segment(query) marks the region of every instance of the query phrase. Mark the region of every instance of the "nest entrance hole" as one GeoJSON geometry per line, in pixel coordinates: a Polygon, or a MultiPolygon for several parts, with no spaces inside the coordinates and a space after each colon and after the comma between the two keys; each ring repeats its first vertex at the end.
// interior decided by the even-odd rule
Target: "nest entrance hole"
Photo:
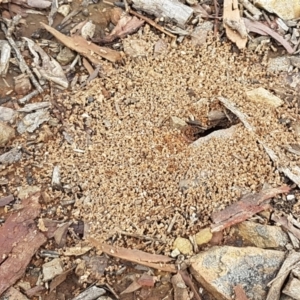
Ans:
{"type": "Polygon", "coordinates": [[[205,118],[201,118],[201,121],[196,119],[194,120],[190,120],[186,121],[187,125],[183,130],[183,132],[187,139],[193,142],[197,140],[207,136],[216,131],[230,128],[232,126],[240,123],[240,120],[232,113],[228,111],[224,110],[211,110],[205,118]]]}

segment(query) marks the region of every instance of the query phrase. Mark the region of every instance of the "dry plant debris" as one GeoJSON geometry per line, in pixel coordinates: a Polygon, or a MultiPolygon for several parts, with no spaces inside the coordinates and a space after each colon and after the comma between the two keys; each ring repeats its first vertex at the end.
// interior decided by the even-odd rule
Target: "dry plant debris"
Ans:
{"type": "MultiPolygon", "coordinates": [[[[45,187],[45,191],[56,205],[55,212],[58,218],[69,210],[75,220],[84,219],[89,226],[89,235],[96,237],[100,242],[111,241],[116,245],[168,254],[172,251],[172,244],[176,237],[193,235],[202,227],[209,224],[211,212],[223,209],[246,193],[260,191],[265,182],[274,187],[282,185],[283,179],[255,138],[242,124],[238,124],[234,136],[229,139],[211,139],[197,147],[190,147],[179,130],[170,126],[169,121],[172,115],[184,120],[195,119],[206,125],[208,113],[214,109],[229,113],[218,101],[217,96],[227,97],[248,113],[259,130],[258,134],[265,135],[269,144],[276,148],[283,144],[296,144],[300,142],[290,129],[278,121],[284,114],[296,118],[296,109],[294,103],[288,103],[274,110],[248,102],[245,91],[260,87],[271,91],[280,84],[275,75],[267,74],[265,59],[249,52],[237,54],[231,51],[231,44],[210,43],[196,49],[186,42],[174,49],[169,46],[163,54],[153,56],[154,44],[165,37],[153,34],[146,25],[141,32],[131,36],[130,40],[144,40],[146,47],[144,56],[136,59],[126,58],[125,66],[111,67],[104,61],[100,73],[101,79],[95,79],[92,85],[72,95],[63,96],[57,100],[58,106],[52,110],[63,121],[63,129],[58,129],[52,120],[51,130],[55,139],[35,144],[29,143],[28,148],[34,155],[13,168],[17,177],[27,165],[32,170],[37,184],[45,187]],[[64,190],[52,190],[50,182],[54,165],[61,165],[61,183],[64,190]],[[75,200],[75,208],[62,206],[63,202],[75,200]],[[130,234],[154,238],[142,241],[130,234]],[[176,214],[176,221],[168,233],[168,228],[176,214]],[[72,139],[66,140],[61,132],[65,133],[72,139]],[[114,228],[129,234],[118,234],[114,228]]],[[[12,173],[12,166],[8,166],[1,175],[12,173]]],[[[295,163],[299,160],[294,154],[286,153],[295,163]]],[[[19,184],[26,184],[25,179],[19,178],[19,184]]],[[[8,184],[14,191],[14,180],[8,184]]]]}
{"type": "Polygon", "coordinates": [[[0,229],[0,295],[8,288],[14,284],[18,279],[22,277],[32,257],[42,244],[46,243],[46,238],[37,228],[33,220],[40,214],[40,206],[38,202],[40,194],[37,193],[22,201],[22,209],[11,214],[0,229]]]}
{"type": "Polygon", "coordinates": [[[264,190],[259,193],[255,194],[248,194],[243,196],[241,200],[227,207],[223,211],[212,213],[212,219],[215,224],[211,225],[212,232],[217,232],[243,221],[249,218],[253,215],[265,209],[268,205],[265,201],[275,196],[279,193],[287,193],[290,189],[287,185],[282,187],[268,190],[264,190]]]}

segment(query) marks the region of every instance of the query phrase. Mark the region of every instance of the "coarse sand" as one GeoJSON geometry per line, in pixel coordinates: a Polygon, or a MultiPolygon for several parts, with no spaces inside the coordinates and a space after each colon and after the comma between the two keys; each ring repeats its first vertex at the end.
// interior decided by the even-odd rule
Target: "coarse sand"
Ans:
{"type": "MultiPolygon", "coordinates": [[[[279,121],[282,117],[296,120],[296,109],[292,101],[276,109],[250,102],[244,92],[260,86],[272,92],[280,85],[277,74],[267,74],[267,58],[253,53],[232,51],[232,44],[211,42],[199,48],[195,48],[185,41],[175,49],[169,46],[165,53],[153,56],[153,47],[161,37],[146,29],[143,35],[135,34],[127,39],[144,39],[147,54],[137,58],[126,58],[122,66],[110,66],[104,63],[100,77],[78,92],[62,96],[57,101],[63,109],[63,127],[53,118],[49,125],[41,127],[40,133],[47,130],[51,139],[28,148],[34,147],[34,162],[28,158],[18,166],[20,170],[29,165],[38,185],[42,186],[50,201],[44,207],[55,203],[55,209],[49,210],[48,217],[69,215],[76,220],[83,219],[88,226],[88,233],[101,241],[110,240],[118,245],[168,254],[176,236],[188,237],[210,223],[210,216],[213,211],[219,210],[238,200],[240,196],[248,192],[260,191],[265,184],[276,187],[283,184],[283,178],[256,139],[241,123],[237,123],[233,137],[212,139],[196,147],[189,143],[181,131],[170,125],[170,117],[175,116],[183,120],[194,119],[206,124],[208,112],[214,109],[229,113],[219,102],[217,96],[224,96],[250,117],[248,121],[256,127],[258,136],[279,153],[284,145],[300,142],[293,131],[279,121]],[[60,165],[63,190],[52,190],[50,183],[54,165],[60,165]],[[150,237],[144,240],[129,236],[133,234],[150,237]],[[75,199],[74,207],[62,204],[75,199]],[[168,228],[173,218],[176,222],[169,233],[168,228]]],[[[294,154],[284,154],[295,165],[299,161],[294,154]]]]}

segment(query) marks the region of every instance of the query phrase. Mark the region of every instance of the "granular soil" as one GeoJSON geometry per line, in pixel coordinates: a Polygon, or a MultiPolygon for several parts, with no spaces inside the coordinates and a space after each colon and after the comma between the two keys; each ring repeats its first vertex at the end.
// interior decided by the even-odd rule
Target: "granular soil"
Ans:
{"type": "MultiPolygon", "coordinates": [[[[234,137],[228,138],[212,139],[196,147],[192,146],[182,131],[171,126],[170,117],[175,116],[184,120],[195,119],[204,124],[208,123],[207,113],[212,110],[221,110],[230,115],[217,99],[218,95],[230,99],[238,108],[249,116],[249,120],[257,129],[257,134],[277,152],[282,151],[282,145],[300,142],[299,137],[287,126],[278,121],[284,117],[296,120],[297,108],[293,101],[287,102],[281,107],[276,109],[250,102],[244,92],[261,86],[272,92],[280,85],[277,74],[267,74],[267,57],[247,52],[237,53],[229,43],[209,41],[206,45],[196,48],[185,41],[175,49],[169,45],[165,54],[153,55],[153,46],[161,37],[152,32],[145,26],[143,34],[137,33],[127,39],[142,39],[147,47],[147,54],[137,58],[125,57],[123,65],[113,66],[103,63],[100,77],[78,92],[61,96],[57,99],[60,109],[53,109],[53,114],[62,116],[62,126],[54,116],[47,126],[43,126],[39,132],[27,137],[27,149],[34,154],[16,166],[11,166],[2,171],[2,175],[11,173],[13,168],[16,174],[21,174],[27,167],[33,175],[35,184],[43,187],[45,197],[43,206],[45,217],[83,219],[88,226],[88,234],[95,237],[100,241],[111,241],[116,245],[168,254],[172,249],[172,243],[177,236],[188,237],[210,223],[210,216],[213,211],[219,210],[238,200],[242,194],[261,190],[265,184],[275,187],[286,182],[255,138],[241,123],[237,123],[234,137]],[[52,190],[51,181],[54,165],[60,166],[63,189],[52,190]],[[146,240],[134,238],[130,234],[143,235],[154,239],[146,240]],[[170,233],[166,230],[176,214],[176,221],[170,233]],[[75,201],[74,207],[66,204],[75,201]]],[[[26,179],[21,176],[11,180],[10,187],[12,191],[27,184],[26,179]]],[[[294,163],[300,163],[295,155],[285,154],[294,163]]],[[[298,207],[291,207],[295,213],[298,207]]]]}

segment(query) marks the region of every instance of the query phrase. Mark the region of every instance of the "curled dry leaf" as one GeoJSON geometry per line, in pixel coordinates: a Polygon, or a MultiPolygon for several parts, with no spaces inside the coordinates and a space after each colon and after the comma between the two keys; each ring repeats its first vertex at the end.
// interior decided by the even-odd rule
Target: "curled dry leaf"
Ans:
{"type": "Polygon", "coordinates": [[[38,44],[34,43],[31,39],[24,37],[23,38],[27,42],[29,49],[33,55],[34,57],[35,66],[38,70],[41,75],[42,76],[46,79],[55,83],[63,87],[64,88],[68,88],[68,81],[60,64],[53,58],[49,56],[48,55],[38,44]],[[41,57],[42,63],[40,66],[40,61],[39,57],[41,57]]]}
{"type": "Polygon", "coordinates": [[[243,18],[243,19],[248,31],[250,32],[254,32],[263,35],[269,35],[280,43],[287,51],[290,54],[294,53],[294,49],[291,46],[287,40],[286,40],[280,35],[267,26],[261,23],[261,22],[249,20],[250,19],[243,18]]]}
{"type": "Polygon", "coordinates": [[[119,38],[123,38],[130,34],[134,33],[135,32],[144,24],[144,20],[139,20],[136,16],[132,17],[127,15],[124,15],[118,22],[116,26],[109,35],[106,36],[102,38],[92,39],[95,42],[104,44],[106,43],[110,43],[119,38]]]}

